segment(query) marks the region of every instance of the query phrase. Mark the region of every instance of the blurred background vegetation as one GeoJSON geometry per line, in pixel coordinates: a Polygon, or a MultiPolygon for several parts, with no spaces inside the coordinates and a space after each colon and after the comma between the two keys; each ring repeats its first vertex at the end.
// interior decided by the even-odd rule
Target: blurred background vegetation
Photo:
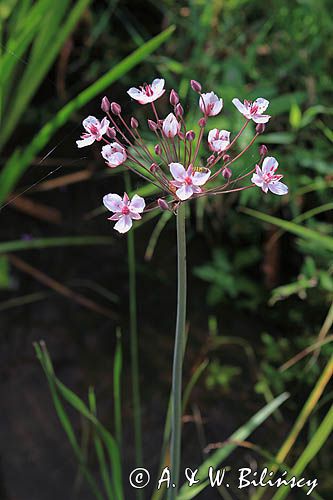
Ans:
{"type": "MultiPolygon", "coordinates": [[[[75,142],[81,132],[81,120],[90,113],[100,116],[100,101],[104,94],[121,103],[127,118],[135,111],[125,92],[128,88],[160,76],[179,93],[189,120],[195,124],[196,96],[189,92],[188,80],[194,78],[224,98],[224,112],[211,121],[212,126],[237,132],[243,121],[231,104],[231,98],[269,98],[272,118],[262,140],[279,162],[291,191],[288,197],[264,196],[260,189],[202,200],[190,206],[189,237],[189,350],[185,363],[186,381],[204,361],[205,367],[189,401],[184,427],[184,466],[200,464],[203,449],[211,442],[220,442],[263,405],[287,389],[292,396],[255,435],[254,441],[275,456],[324,370],[332,354],[331,333],[333,318],[332,153],[333,131],[332,75],[333,65],[333,25],[329,0],[269,1],[224,0],[176,2],[98,1],[2,0],[0,7],[0,198],[1,208],[0,279],[2,401],[5,411],[1,416],[0,483],[1,498],[22,500],[67,497],[91,498],[56,419],[30,343],[45,338],[59,377],[84,397],[90,384],[95,386],[102,423],[113,422],[112,387],[117,325],[122,329],[123,366],[122,377],[124,439],[132,443],[130,391],[128,325],[128,276],[125,240],[113,235],[100,204],[104,193],[123,190],[123,177],[106,170],[97,147],[78,151],[75,142]]],[[[175,231],[173,217],[147,218],[136,232],[139,343],[142,395],[143,445],[145,464],[157,470],[170,382],[175,300],[175,231]]],[[[333,393],[327,386],[329,376],[321,386],[324,396],[310,400],[310,409],[287,461],[291,467],[316,433],[331,403],[333,393]]],[[[326,443],[307,468],[307,476],[319,478],[321,498],[330,498],[333,488],[330,472],[331,442],[326,443]]],[[[263,463],[263,458],[254,450],[238,450],[228,464],[263,463]]],[[[133,468],[133,447],[130,443],[123,451],[124,472],[133,468]]],[[[89,450],[89,437],[81,420],[72,415],[76,431],[83,428],[82,449],[89,450]]],[[[239,167],[240,172],[255,163],[256,153],[252,149],[239,167]]],[[[155,192],[133,179],[133,187],[154,200],[155,192]]],[[[216,492],[216,498],[228,497],[226,492],[216,492]]],[[[299,491],[288,498],[304,498],[299,491]]]]}

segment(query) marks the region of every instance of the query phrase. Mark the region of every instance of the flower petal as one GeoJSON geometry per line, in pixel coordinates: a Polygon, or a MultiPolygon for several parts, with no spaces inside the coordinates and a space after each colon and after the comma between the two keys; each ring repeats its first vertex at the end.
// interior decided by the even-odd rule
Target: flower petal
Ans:
{"type": "Polygon", "coordinates": [[[251,182],[258,186],[258,187],[262,187],[263,183],[263,180],[261,176],[257,174],[253,174],[252,179],[251,177],[251,182]]]}
{"type": "Polygon", "coordinates": [[[279,181],[275,182],[273,181],[268,184],[268,187],[271,192],[278,195],[283,195],[288,193],[288,186],[285,184],[279,181]]]}
{"type": "Polygon", "coordinates": [[[129,210],[134,213],[142,213],[145,207],[145,199],[140,196],[135,194],[132,199],[129,205],[129,210]]]}
{"type": "Polygon", "coordinates": [[[90,132],[90,126],[93,125],[97,128],[99,129],[101,124],[100,125],[100,121],[95,117],[90,115],[91,116],[89,116],[83,120],[82,124],[85,129],[89,134],[90,132]]]}
{"type": "Polygon", "coordinates": [[[183,184],[178,190],[177,188],[176,195],[177,195],[179,199],[184,201],[191,197],[193,193],[193,189],[192,186],[185,184],[183,184]]]}
{"type": "Polygon", "coordinates": [[[109,193],[103,197],[103,203],[105,207],[109,210],[113,212],[121,212],[121,211],[124,206],[124,204],[122,198],[117,194],[109,193]]]}
{"type": "Polygon", "coordinates": [[[268,173],[274,174],[276,171],[279,165],[277,160],[273,157],[266,157],[263,162],[262,167],[262,172],[267,174],[268,173]]]}
{"type": "Polygon", "coordinates": [[[251,116],[252,120],[256,123],[267,123],[271,117],[270,115],[266,115],[258,114],[258,113],[251,116]]]}
{"type": "Polygon", "coordinates": [[[261,114],[265,112],[269,104],[269,101],[263,98],[258,98],[254,101],[254,105],[258,106],[258,113],[261,114]]]}
{"type": "Polygon", "coordinates": [[[192,177],[192,181],[195,186],[201,186],[205,184],[209,178],[211,174],[211,172],[208,168],[205,172],[194,172],[193,176],[192,177]]]}
{"type": "Polygon", "coordinates": [[[115,225],[114,228],[116,230],[120,233],[122,234],[125,233],[131,229],[132,225],[132,220],[130,216],[131,215],[123,215],[118,221],[115,225]]]}
{"type": "Polygon", "coordinates": [[[160,95],[162,91],[164,94],[164,89],[165,81],[166,80],[157,78],[155,79],[154,79],[151,85],[153,92],[160,95]]]}
{"type": "Polygon", "coordinates": [[[127,92],[128,95],[132,98],[136,100],[139,100],[143,98],[144,96],[143,92],[138,89],[134,87],[131,87],[127,92]]]}
{"type": "Polygon", "coordinates": [[[100,134],[103,135],[105,134],[109,127],[110,123],[110,121],[105,117],[104,117],[101,122],[100,134]]]}
{"type": "Polygon", "coordinates": [[[76,143],[79,149],[80,148],[85,147],[91,145],[93,142],[94,144],[95,138],[93,136],[89,136],[81,140],[77,140],[76,143]]]}
{"type": "Polygon", "coordinates": [[[238,98],[234,98],[232,101],[232,102],[238,110],[239,111],[243,114],[247,113],[247,108],[241,102],[238,98]]]}
{"type": "Polygon", "coordinates": [[[184,182],[186,176],[186,172],[184,167],[182,164],[173,162],[169,164],[170,171],[174,179],[181,182],[184,182]]]}

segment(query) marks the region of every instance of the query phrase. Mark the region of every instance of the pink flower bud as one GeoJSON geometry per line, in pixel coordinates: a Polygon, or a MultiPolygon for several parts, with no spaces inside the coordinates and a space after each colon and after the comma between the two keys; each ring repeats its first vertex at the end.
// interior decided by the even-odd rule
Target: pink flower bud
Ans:
{"type": "Polygon", "coordinates": [[[139,125],[138,121],[135,117],[131,117],[130,124],[133,129],[134,129],[138,128],[139,125]]]}
{"type": "Polygon", "coordinates": [[[192,88],[195,92],[200,93],[202,88],[201,84],[199,82],[195,80],[191,80],[191,82],[190,83],[192,88]]]}
{"type": "Polygon", "coordinates": [[[258,123],[256,126],[256,132],[257,134],[261,134],[265,131],[266,125],[263,123],[258,123]]]}
{"type": "Polygon", "coordinates": [[[227,180],[229,180],[230,179],[232,175],[232,171],[227,167],[222,170],[222,176],[227,180]]]}
{"type": "Polygon", "coordinates": [[[207,163],[209,164],[214,162],[215,158],[214,154],[213,154],[207,159],[207,163]]]}
{"type": "Polygon", "coordinates": [[[176,117],[173,113],[171,113],[164,119],[163,123],[163,127],[162,125],[164,135],[168,138],[172,138],[176,136],[178,134],[180,127],[180,125],[176,117]]]}
{"type": "Polygon", "coordinates": [[[261,145],[259,148],[259,155],[262,156],[266,156],[266,155],[268,152],[268,147],[267,149],[266,145],[261,145]]]}
{"type": "Polygon", "coordinates": [[[222,156],[224,162],[228,162],[231,158],[230,155],[226,154],[224,156],[223,154],[223,158],[222,156]]]}
{"type": "Polygon", "coordinates": [[[179,139],[183,141],[184,141],[185,137],[184,133],[181,131],[179,131],[178,134],[179,139]]]}
{"type": "Polygon", "coordinates": [[[158,144],[156,144],[154,148],[156,155],[161,155],[162,151],[161,146],[158,144]]]}
{"type": "Polygon", "coordinates": [[[174,112],[175,110],[175,114],[178,118],[179,117],[183,116],[184,112],[184,110],[181,104],[179,102],[175,107],[174,112]]]}
{"type": "Polygon", "coordinates": [[[116,131],[114,127],[109,127],[106,132],[106,134],[110,139],[114,139],[116,136],[116,131]]]}
{"type": "Polygon", "coordinates": [[[148,119],[148,127],[154,132],[156,131],[158,127],[157,123],[152,120],[148,119]]]}
{"type": "Polygon", "coordinates": [[[169,204],[163,199],[161,198],[160,197],[157,201],[157,203],[160,209],[164,211],[169,210],[170,210],[169,204]]]}
{"type": "Polygon", "coordinates": [[[195,132],[193,130],[189,130],[186,134],[186,140],[190,141],[191,143],[195,138],[195,132]]]}
{"type": "Polygon", "coordinates": [[[110,110],[110,103],[109,99],[105,96],[104,96],[101,103],[101,109],[106,113],[108,113],[110,110]]]}
{"type": "Polygon", "coordinates": [[[177,93],[173,88],[170,93],[170,103],[172,106],[176,106],[179,102],[179,97],[177,93]]]}
{"type": "Polygon", "coordinates": [[[204,128],[205,127],[207,122],[205,118],[203,118],[203,117],[199,119],[198,124],[200,128],[204,128]]]}
{"type": "Polygon", "coordinates": [[[152,174],[156,173],[157,169],[158,169],[158,165],[156,163],[152,163],[149,169],[151,173],[154,173],[152,174]]]}
{"type": "Polygon", "coordinates": [[[114,102],[112,102],[111,105],[111,109],[112,113],[116,115],[120,115],[121,113],[121,107],[118,103],[114,102]]]}

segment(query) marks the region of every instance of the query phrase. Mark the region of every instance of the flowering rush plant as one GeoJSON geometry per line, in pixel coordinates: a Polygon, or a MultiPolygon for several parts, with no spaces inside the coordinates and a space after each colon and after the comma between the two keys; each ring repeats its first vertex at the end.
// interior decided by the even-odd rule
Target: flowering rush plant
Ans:
{"type": "Polygon", "coordinates": [[[108,167],[115,168],[122,165],[160,188],[162,195],[156,202],[147,206],[145,200],[136,194],[131,201],[126,193],[122,197],[112,192],[103,197],[104,206],[113,214],[109,219],[116,222],[114,228],[121,233],[125,233],[132,227],[133,221],[140,219],[143,212],[156,208],[177,212],[179,205],[187,200],[209,195],[223,194],[247,189],[256,186],[260,187],[264,193],[271,192],[277,195],[282,195],[288,193],[288,188],[281,180],[283,176],[277,173],[278,163],[274,157],[267,156],[267,149],[263,144],[259,149],[259,157],[256,165],[245,174],[237,177],[234,170],[234,164],[253,144],[259,135],[263,133],[271,115],[265,114],[270,101],[259,97],[253,102],[245,100],[243,104],[237,97],[232,102],[245,119],[243,126],[232,139],[230,131],[214,128],[207,131],[210,117],[218,115],[223,110],[223,100],[213,92],[203,92],[200,84],[196,80],[191,80],[191,87],[198,95],[198,109],[202,116],[198,121],[198,132],[187,128],[184,116],[184,111],[176,90],[171,90],[169,100],[173,110],[165,117],[160,117],[155,102],[165,94],[165,81],[157,77],[151,84],[145,84],[138,89],[133,87],[128,90],[129,96],[141,105],[150,105],[153,117],[148,120],[148,127],[154,135],[155,145],[153,151],[143,140],[138,120],[133,116],[127,123],[122,114],[122,107],[116,102],[111,103],[107,97],[103,98],[101,107],[107,116],[100,120],[93,116],[88,117],[82,122],[85,132],[77,142],[79,148],[91,145],[94,141],[104,142],[100,152],[108,167]],[[249,144],[238,155],[232,155],[232,149],[250,121],[256,123],[256,132],[249,144]],[[204,144],[206,153],[204,157],[198,154],[204,144]],[[248,183],[240,187],[235,186],[241,180],[248,183]]]}
{"type": "Polygon", "coordinates": [[[177,251],[178,275],[177,316],[172,376],[171,409],[170,467],[174,486],[168,490],[168,499],[173,500],[177,497],[181,452],[182,392],[182,366],[185,347],[186,329],[186,257],[185,202],[204,196],[224,194],[258,187],[265,193],[270,192],[281,196],[289,191],[281,180],[283,175],[277,174],[278,162],[274,157],[267,156],[268,148],[262,144],[259,148],[258,160],[255,166],[249,166],[245,174],[236,174],[235,164],[252,146],[259,135],[263,133],[270,117],[266,112],[270,101],[259,97],[253,102],[233,99],[233,104],[244,117],[244,123],[238,132],[232,136],[231,131],[209,128],[210,118],[218,115],[223,110],[223,99],[212,92],[203,92],[199,82],[191,79],[191,87],[198,96],[198,111],[200,115],[196,132],[188,128],[184,116],[184,110],[176,90],[170,90],[169,99],[172,110],[167,116],[161,116],[155,104],[165,93],[165,81],[159,77],[150,84],[128,90],[129,96],[141,105],[151,108],[151,116],[147,124],[154,138],[154,147],[144,141],[139,122],[135,117],[125,120],[120,104],[111,101],[105,96],[100,106],[106,115],[101,121],[91,115],[82,122],[85,132],[77,143],[79,148],[90,145],[96,141],[103,143],[101,154],[109,168],[115,169],[121,165],[158,187],[161,194],[157,200],[147,205],[144,199],[136,194],[130,199],[128,194],[109,193],[104,196],[103,203],[112,214],[109,219],[115,222],[114,229],[121,233],[126,233],[137,219],[141,219],[143,213],[157,208],[175,212],[177,224],[177,251]],[[251,120],[256,124],[254,136],[243,150],[237,154],[231,152],[251,120]]]}

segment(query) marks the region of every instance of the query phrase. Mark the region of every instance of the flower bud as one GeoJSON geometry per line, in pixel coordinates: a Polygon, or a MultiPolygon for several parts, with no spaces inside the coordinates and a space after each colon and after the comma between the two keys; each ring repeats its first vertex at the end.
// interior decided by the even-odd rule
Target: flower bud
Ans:
{"type": "Polygon", "coordinates": [[[156,155],[161,155],[162,151],[161,146],[158,144],[156,144],[154,148],[156,155]]]}
{"type": "Polygon", "coordinates": [[[177,93],[173,88],[170,93],[170,103],[172,106],[176,106],[179,102],[179,97],[177,93]]]}
{"type": "Polygon", "coordinates": [[[191,82],[190,83],[192,88],[195,92],[200,93],[202,88],[201,84],[199,82],[195,80],[191,80],[191,82]]]}
{"type": "Polygon", "coordinates": [[[149,129],[153,131],[154,132],[156,131],[158,127],[157,123],[152,120],[148,119],[148,125],[149,129]]]}
{"type": "Polygon", "coordinates": [[[118,103],[114,102],[112,102],[111,105],[111,110],[114,115],[120,115],[121,113],[121,107],[118,103]]]}
{"type": "Polygon", "coordinates": [[[156,163],[152,163],[149,169],[151,173],[154,173],[152,174],[156,173],[157,169],[158,169],[158,165],[156,163]]]}
{"type": "Polygon", "coordinates": [[[207,163],[210,164],[214,162],[215,158],[214,154],[213,154],[207,159],[207,163]]]}
{"type": "Polygon", "coordinates": [[[224,162],[228,162],[231,158],[230,155],[226,154],[225,153],[222,158],[224,162]]]}
{"type": "Polygon", "coordinates": [[[164,211],[169,210],[170,210],[169,204],[163,199],[161,198],[160,197],[157,201],[157,203],[160,209],[164,211]]]}
{"type": "Polygon", "coordinates": [[[110,139],[114,139],[116,136],[116,131],[114,127],[108,127],[107,132],[106,130],[106,134],[110,139]]]}
{"type": "Polygon", "coordinates": [[[130,124],[133,129],[134,129],[138,128],[139,125],[138,121],[135,117],[131,117],[130,124]]]}
{"type": "Polygon", "coordinates": [[[101,109],[106,113],[108,113],[110,110],[110,103],[109,99],[105,96],[104,96],[101,103],[101,109]]]}
{"type": "Polygon", "coordinates": [[[184,133],[181,131],[179,131],[178,134],[179,139],[183,141],[184,141],[185,137],[184,133]]]}
{"type": "Polygon", "coordinates": [[[183,116],[184,112],[184,110],[181,104],[179,102],[175,107],[174,112],[175,110],[175,114],[178,118],[179,117],[183,116]]]}
{"type": "Polygon", "coordinates": [[[180,125],[176,117],[173,113],[171,113],[164,119],[163,123],[163,127],[162,125],[164,135],[168,138],[172,138],[176,136],[178,134],[180,127],[180,125]]]}
{"type": "Polygon", "coordinates": [[[203,117],[199,119],[198,124],[200,128],[204,128],[205,127],[207,122],[205,118],[203,117]]]}
{"type": "Polygon", "coordinates": [[[232,170],[227,167],[222,170],[222,176],[227,180],[229,180],[230,179],[232,175],[232,170]]]}
{"type": "Polygon", "coordinates": [[[266,145],[261,145],[259,148],[259,155],[262,156],[266,156],[267,152],[268,154],[268,149],[266,145]]]}
{"type": "Polygon", "coordinates": [[[263,123],[258,123],[256,126],[256,132],[257,134],[261,134],[265,131],[266,125],[263,123]]]}
{"type": "Polygon", "coordinates": [[[187,140],[191,142],[195,139],[195,132],[193,130],[189,130],[186,134],[186,136],[185,134],[186,140],[187,140]]]}

